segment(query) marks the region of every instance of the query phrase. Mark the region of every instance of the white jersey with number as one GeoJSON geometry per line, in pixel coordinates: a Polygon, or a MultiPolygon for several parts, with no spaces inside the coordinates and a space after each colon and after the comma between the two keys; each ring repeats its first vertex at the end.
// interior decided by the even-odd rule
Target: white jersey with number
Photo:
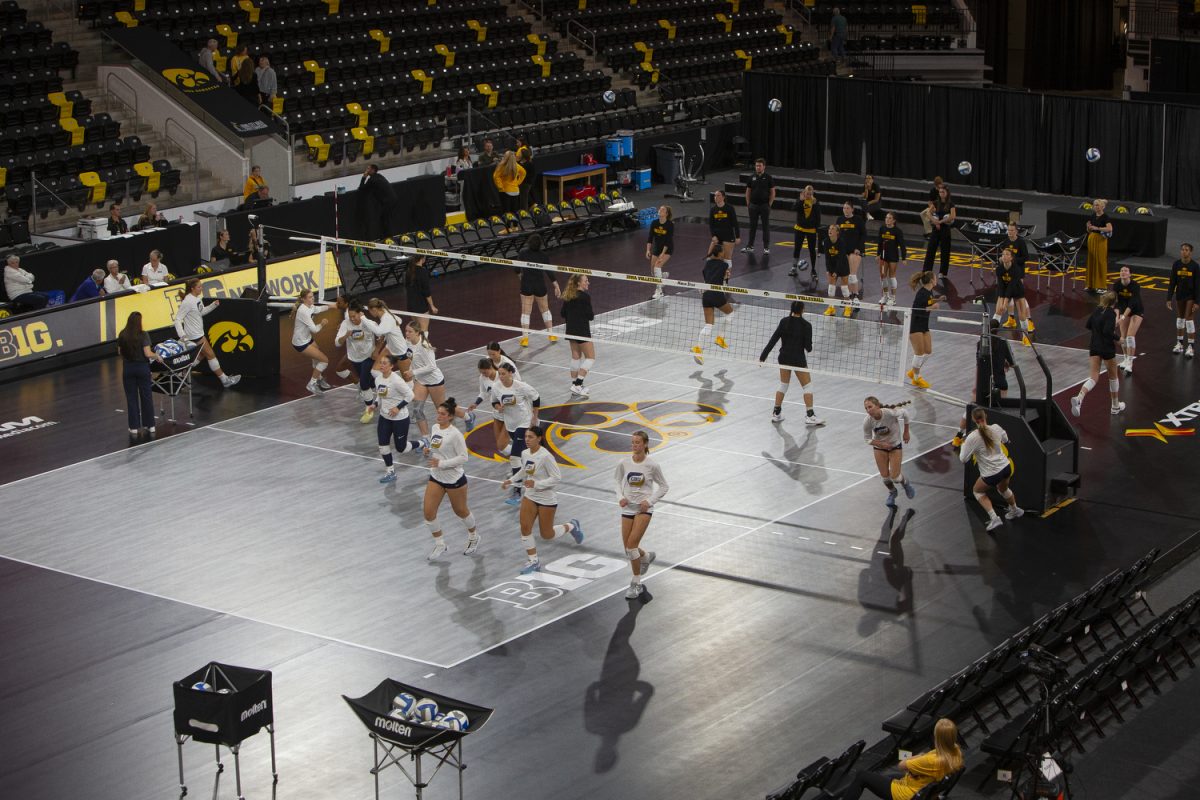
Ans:
{"type": "Polygon", "coordinates": [[[312,342],[314,336],[321,330],[321,325],[313,320],[314,313],[320,312],[318,308],[301,303],[295,310],[293,331],[291,343],[295,346],[304,346],[312,342]]]}
{"type": "Polygon", "coordinates": [[[452,484],[459,480],[464,474],[464,466],[467,461],[468,453],[463,434],[452,424],[444,428],[434,424],[429,439],[430,456],[438,460],[438,466],[430,468],[431,477],[438,482],[452,484]]]}
{"type": "Polygon", "coordinates": [[[394,356],[408,357],[409,349],[408,343],[403,334],[402,328],[393,314],[386,310],[380,320],[376,320],[367,315],[363,317],[363,326],[375,336],[385,340],[388,352],[394,356]]]}
{"type": "Polygon", "coordinates": [[[1003,428],[997,424],[993,423],[986,426],[992,435],[994,444],[992,449],[988,448],[978,428],[967,436],[962,445],[959,456],[962,463],[968,463],[972,457],[975,459],[980,475],[986,477],[997,474],[1011,464],[1006,446],[1009,440],[1007,434],[1003,428]]]}
{"type": "Polygon", "coordinates": [[[881,417],[877,420],[868,413],[864,419],[863,428],[865,442],[869,444],[876,439],[883,441],[887,447],[894,448],[902,445],[904,429],[908,422],[908,415],[903,409],[881,408],[881,417]]]}
{"type": "Polygon", "coordinates": [[[343,320],[335,337],[335,344],[346,347],[347,357],[354,362],[361,362],[372,358],[376,341],[374,335],[361,324],[356,325],[347,318],[343,320]]]}
{"type": "Polygon", "coordinates": [[[514,479],[514,484],[519,480],[521,487],[528,480],[533,480],[533,488],[524,489],[524,496],[533,502],[543,505],[557,505],[557,497],[555,488],[561,479],[561,472],[556,460],[546,447],[542,446],[534,453],[527,449],[522,455],[522,467],[514,479]]]}
{"type": "Polygon", "coordinates": [[[639,509],[641,501],[647,501],[652,512],[654,504],[664,496],[669,488],[658,462],[648,455],[639,463],[630,455],[621,459],[615,470],[616,488],[618,500],[623,499],[628,500],[628,505],[622,509],[622,513],[632,513],[639,509]]]}
{"type": "Polygon", "coordinates": [[[375,378],[375,391],[378,409],[381,416],[391,420],[400,420],[409,416],[408,405],[412,402],[414,395],[411,387],[396,370],[385,378],[380,370],[372,370],[372,374],[375,378]],[[390,412],[394,409],[399,409],[395,415],[390,412]]]}
{"type": "Polygon", "coordinates": [[[533,413],[533,402],[541,400],[538,392],[531,386],[525,383],[514,379],[512,385],[508,387],[498,380],[492,386],[492,402],[501,404],[500,413],[507,430],[511,432],[521,428],[527,428],[531,424],[533,413]]]}
{"type": "Polygon", "coordinates": [[[427,347],[423,344],[418,344],[412,348],[412,370],[414,378],[425,386],[432,386],[444,382],[444,375],[436,364],[435,352],[432,347],[427,347]]]}

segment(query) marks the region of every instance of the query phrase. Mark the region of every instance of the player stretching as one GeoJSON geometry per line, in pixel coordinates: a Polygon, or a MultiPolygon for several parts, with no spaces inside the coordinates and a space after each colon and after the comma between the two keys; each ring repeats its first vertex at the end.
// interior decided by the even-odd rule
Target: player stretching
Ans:
{"type": "MultiPolygon", "coordinates": [[[[718,324],[718,333],[714,340],[715,344],[722,349],[729,348],[724,333],[734,309],[725,292],[714,290],[705,290],[702,294],[702,307],[705,323],[701,330],[696,344],[692,349],[696,364],[703,365],[703,347],[707,342],[712,332],[716,310],[720,310],[723,316],[718,324]]],[[[725,285],[729,279],[731,269],[727,260],[721,258],[723,244],[714,235],[703,269],[703,278],[706,283],[712,285],[725,285]]]]}
{"type": "Polygon", "coordinates": [[[1133,363],[1136,356],[1136,335],[1144,318],[1144,308],[1140,292],[1140,285],[1132,280],[1129,266],[1122,266],[1118,280],[1114,281],[1111,290],[1117,297],[1118,324],[1123,346],[1123,358],[1120,367],[1128,376],[1133,373],[1133,363]]]}
{"type": "Polygon", "coordinates": [[[516,487],[514,482],[520,480],[525,492],[521,500],[519,521],[521,542],[527,555],[527,561],[519,573],[528,574],[539,571],[541,567],[532,532],[533,522],[537,520],[541,537],[546,540],[561,538],[569,533],[577,544],[582,542],[584,537],[579,521],[573,518],[569,523],[556,525],[554,521],[558,503],[555,487],[561,480],[561,472],[554,457],[547,448],[543,447],[544,432],[540,426],[533,425],[524,431],[524,442],[525,448],[521,461],[520,475],[516,475],[502,483],[503,488],[516,487]]]}
{"type": "Polygon", "coordinates": [[[780,384],[775,395],[775,404],[771,418],[772,422],[783,422],[782,405],[790,383],[790,378],[793,372],[802,388],[806,412],[806,426],[819,426],[824,424],[815,414],[811,374],[807,370],[807,353],[812,351],[812,328],[810,323],[803,319],[804,305],[802,301],[792,301],[790,316],[781,319],[760,356],[760,364],[764,362],[776,343],[782,341],[779,357],[780,384]]]}
{"type": "Polygon", "coordinates": [[[670,489],[656,460],[649,456],[650,446],[649,435],[640,429],[631,435],[631,454],[623,458],[617,466],[615,474],[618,503],[621,509],[621,531],[623,546],[631,565],[632,575],[630,586],[625,595],[626,599],[636,599],[642,592],[641,578],[655,558],[655,552],[642,550],[639,545],[651,521],[654,506],[670,489]]]}
{"type": "Polygon", "coordinates": [[[864,399],[864,407],[867,413],[863,426],[865,442],[873,447],[876,465],[888,493],[885,505],[891,508],[896,508],[897,483],[903,487],[907,498],[914,499],[916,492],[915,488],[902,473],[902,446],[910,440],[909,420],[903,406],[909,405],[911,401],[884,405],[874,395],[864,399]]]}

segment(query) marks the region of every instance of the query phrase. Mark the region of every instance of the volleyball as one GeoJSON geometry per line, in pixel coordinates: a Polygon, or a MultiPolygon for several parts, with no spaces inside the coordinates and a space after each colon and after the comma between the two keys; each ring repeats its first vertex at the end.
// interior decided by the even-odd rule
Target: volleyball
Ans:
{"type": "Polygon", "coordinates": [[[154,345],[153,349],[156,354],[165,359],[180,355],[185,352],[185,346],[176,340],[169,339],[154,345]]]}
{"type": "Polygon", "coordinates": [[[209,683],[205,682],[198,682],[193,684],[191,688],[196,691],[207,692],[213,692],[213,687],[209,683]]]}
{"type": "Polygon", "coordinates": [[[970,175],[973,170],[972,164],[968,161],[964,160],[959,163],[958,168],[959,174],[965,176],[970,175]]]}
{"type": "Polygon", "coordinates": [[[1100,160],[1101,156],[1101,152],[1098,148],[1092,147],[1087,150],[1085,154],[1086,160],[1091,163],[1094,163],[1100,160]]]}
{"type": "Polygon", "coordinates": [[[605,103],[609,104],[613,104],[616,100],[616,93],[611,89],[607,89],[603,94],[603,99],[605,103]]]}
{"type": "Polygon", "coordinates": [[[427,698],[421,698],[416,703],[413,710],[417,719],[423,722],[432,722],[436,717],[439,712],[437,703],[431,699],[427,698]]]}
{"type": "Polygon", "coordinates": [[[407,721],[407,715],[404,711],[399,708],[394,707],[388,712],[388,716],[394,719],[403,721],[407,721]]]}
{"type": "Polygon", "coordinates": [[[1122,205],[1121,205],[1116,208],[1116,212],[1120,214],[1128,214],[1128,208],[1122,205]]]}
{"type": "Polygon", "coordinates": [[[469,728],[470,724],[468,716],[462,710],[454,710],[449,712],[445,716],[445,720],[454,720],[458,726],[455,730],[466,730],[469,728]]]}
{"type": "Polygon", "coordinates": [[[780,100],[776,98],[773,98],[768,101],[768,107],[771,112],[778,112],[782,109],[782,104],[780,100]]]}
{"type": "Polygon", "coordinates": [[[459,731],[463,730],[461,722],[456,716],[447,715],[437,722],[440,727],[455,731],[459,731]]]}
{"type": "Polygon", "coordinates": [[[401,692],[394,697],[392,703],[394,709],[398,710],[405,716],[412,714],[416,703],[416,699],[412,694],[405,692],[401,692]]]}

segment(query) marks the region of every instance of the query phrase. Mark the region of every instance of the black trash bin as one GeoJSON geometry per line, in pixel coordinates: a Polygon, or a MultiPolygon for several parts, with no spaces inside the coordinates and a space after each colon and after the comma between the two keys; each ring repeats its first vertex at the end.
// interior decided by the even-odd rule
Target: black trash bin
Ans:
{"type": "Polygon", "coordinates": [[[680,173],[680,150],[675,145],[653,145],[656,158],[656,170],[663,183],[674,186],[680,173]]]}

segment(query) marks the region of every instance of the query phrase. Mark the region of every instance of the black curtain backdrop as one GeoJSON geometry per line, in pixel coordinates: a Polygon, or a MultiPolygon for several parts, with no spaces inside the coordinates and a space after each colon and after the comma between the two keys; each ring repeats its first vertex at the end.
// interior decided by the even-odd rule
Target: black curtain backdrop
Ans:
{"type": "Polygon", "coordinates": [[[1026,35],[1025,84],[1029,89],[1074,91],[1112,88],[1114,62],[1113,3],[1094,0],[1026,0],[1026,35]]]}
{"type": "Polygon", "coordinates": [[[1180,106],[1166,106],[1166,137],[1165,152],[1171,155],[1166,162],[1164,181],[1165,201],[1180,208],[1200,211],[1200,149],[1196,145],[1200,130],[1200,109],[1180,106]]]}
{"type": "Polygon", "coordinates": [[[782,167],[824,169],[824,129],[826,85],[824,79],[804,79],[793,76],[756,72],[745,73],[742,98],[742,134],[749,142],[753,156],[764,156],[770,165],[782,167]],[[780,99],[782,109],[774,114],[767,109],[770,99],[780,99]]]}
{"type": "Polygon", "coordinates": [[[1151,40],[1150,71],[1150,87],[1154,92],[1183,93],[1200,93],[1200,43],[1155,38],[1151,40]]]}

